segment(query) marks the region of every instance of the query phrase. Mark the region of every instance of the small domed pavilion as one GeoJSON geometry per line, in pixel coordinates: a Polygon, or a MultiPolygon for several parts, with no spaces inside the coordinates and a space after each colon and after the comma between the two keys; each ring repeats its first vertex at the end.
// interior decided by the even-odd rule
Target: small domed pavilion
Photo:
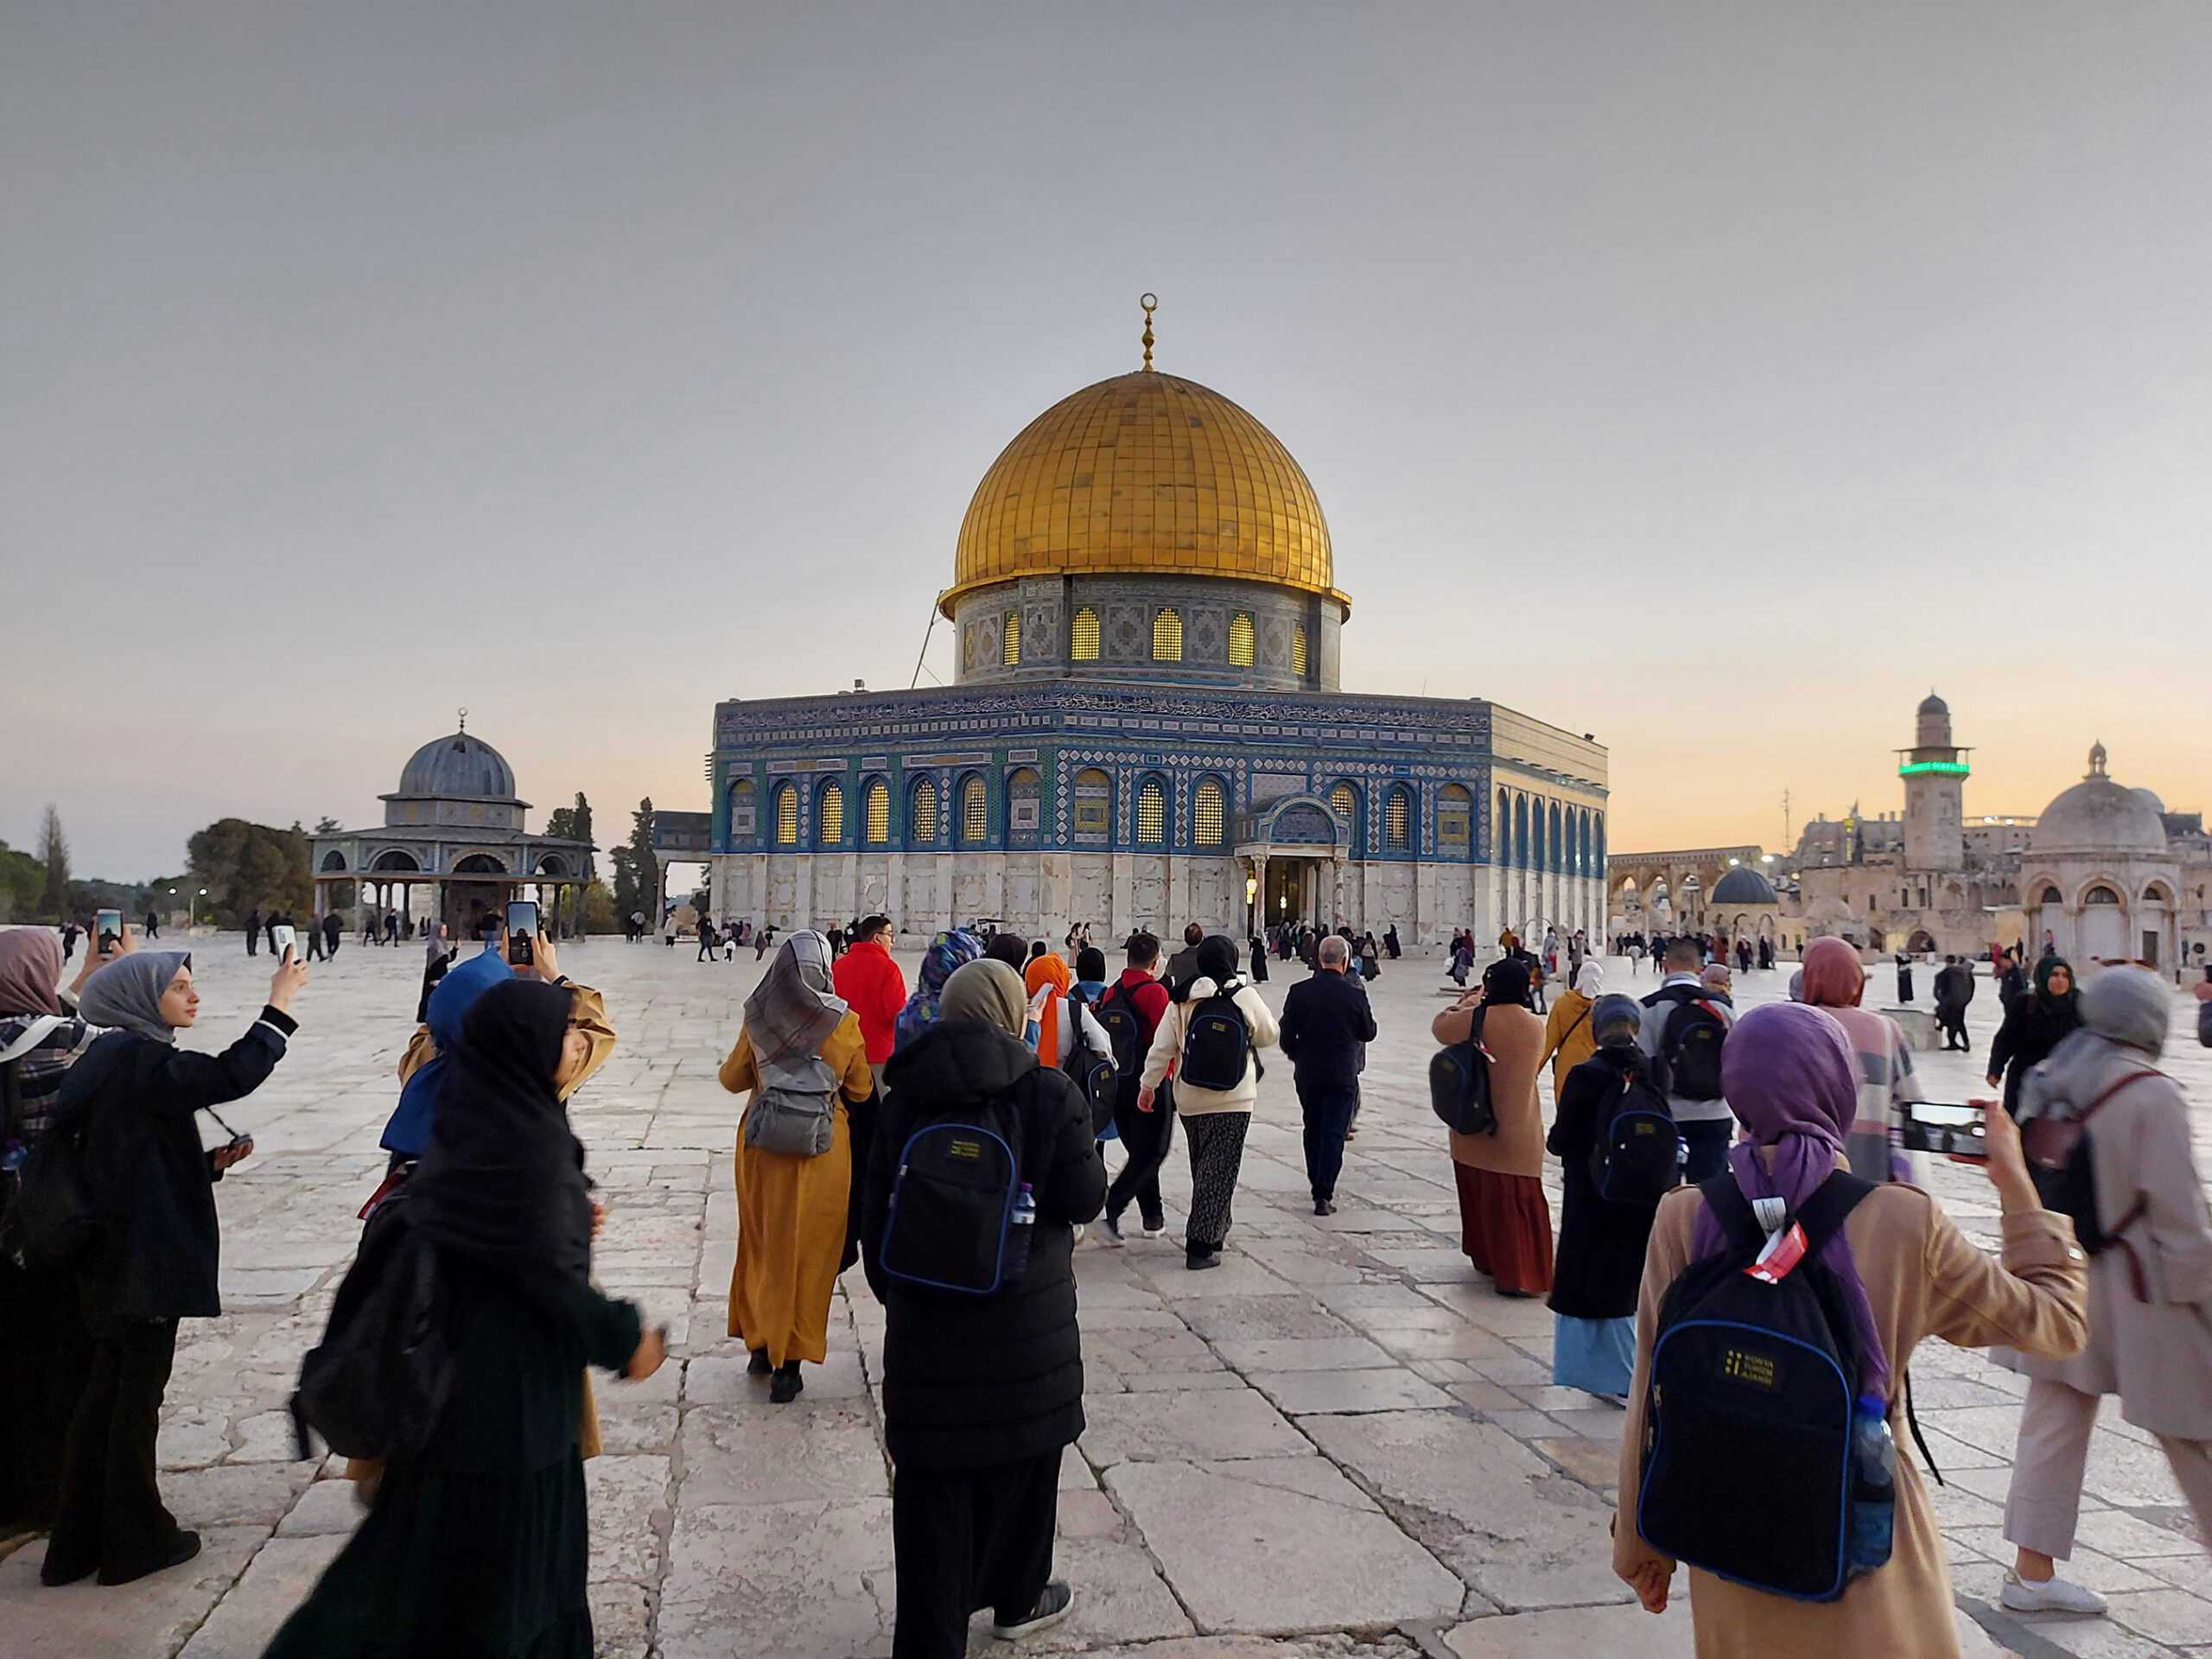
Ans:
{"type": "Polygon", "coordinates": [[[2171,845],[2155,794],[2124,786],[2108,775],[2107,751],[2100,742],[2090,750],[2088,774],[2053,800],[2038,819],[2022,868],[2020,896],[2035,951],[2048,942],[2085,977],[2106,965],[2130,961],[2158,969],[2176,963],[2177,896],[2181,887],[2180,854],[2171,845]]]}
{"type": "Polygon", "coordinates": [[[511,899],[535,899],[550,926],[586,883],[591,842],[527,833],[525,818],[531,804],[518,797],[512,769],[496,749],[465,730],[465,710],[458,730],[422,747],[407,760],[396,790],[385,795],[385,823],[375,830],[340,830],[313,836],[311,855],[319,914],[326,912],[339,886],[355,883],[356,925],[364,908],[378,912],[395,908],[416,923],[442,919],[456,937],[465,937],[511,899]]]}

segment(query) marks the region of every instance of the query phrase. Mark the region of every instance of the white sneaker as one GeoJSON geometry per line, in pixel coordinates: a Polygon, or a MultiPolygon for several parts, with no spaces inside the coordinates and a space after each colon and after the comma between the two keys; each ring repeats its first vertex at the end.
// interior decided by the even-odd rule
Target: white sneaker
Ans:
{"type": "Polygon", "coordinates": [[[2042,1582],[2022,1580],[2014,1569],[2007,1568],[2000,1595],[2001,1605],[2013,1611],[2102,1615],[2108,1606],[2104,1597],[2089,1589],[2056,1576],[2042,1582]]]}
{"type": "Polygon", "coordinates": [[[1072,1245],[1080,1245],[1084,1242],[1088,1232],[1087,1224],[1076,1224],[1072,1230],[1072,1245]]]}

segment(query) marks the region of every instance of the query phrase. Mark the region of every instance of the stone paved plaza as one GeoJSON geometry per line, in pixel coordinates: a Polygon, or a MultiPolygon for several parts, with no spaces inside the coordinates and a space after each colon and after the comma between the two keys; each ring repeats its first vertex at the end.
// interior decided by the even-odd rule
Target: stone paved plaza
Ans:
{"type": "MultiPolygon", "coordinates": [[[[1548,1381],[1551,1317],[1540,1303],[1497,1299],[1460,1256],[1445,1137],[1426,1106],[1427,1025],[1445,989],[1435,962],[1386,964],[1362,1119],[1332,1218],[1309,1214],[1288,1064],[1268,1068],[1224,1268],[1187,1274],[1178,1237],[1077,1249],[1090,1430],[1065,1462],[1058,1568],[1078,1589],[1074,1618],[1033,1646],[1179,1659],[1424,1652],[1439,1657],[1690,1652],[1687,1598],[1653,1621],[1610,1573],[1607,1534],[1621,1413],[1548,1381]]],[[[607,1454],[589,1464],[599,1650],[617,1659],[887,1654],[893,1598],[888,1488],[874,1400],[881,1319],[856,1273],[832,1311],[831,1357],[791,1407],[771,1408],[724,1330],[736,1224],[729,1160],[740,1105],[715,1080],[757,965],[696,963],[692,948],[597,942],[563,950],[563,968],[603,990],[622,1046],[573,1107],[611,1215],[596,1262],[601,1283],[672,1325],[672,1360],[648,1383],[600,1382],[607,1454]]],[[[243,1659],[256,1653],[340,1545],[354,1518],[350,1486],[321,1462],[296,1462],[283,1402],[350,1255],[416,996],[422,952],[348,946],[296,999],[302,1028],[270,1084],[231,1115],[258,1151],[221,1185],[226,1317],[184,1325],[161,1443],[168,1501],[207,1545],[190,1566],[122,1589],[38,1587],[39,1542],[0,1560],[0,1651],[9,1659],[243,1659]]],[[[2212,1568],[2153,1441],[2107,1409],[2095,1438],[2074,1575],[2111,1596],[2110,1619],[2014,1622],[1994,1610],[2004,1560],[2001,1512],[2023,1382],[1980,1357],[1930,1342],[1913,1359],[1920,1414],[1949,1484],[1937,1491],[1968,1650],[2096,1657],[2212,1651],[2212,1568]]],[[[231,937],[198,942],[205,1007],[193,1046],[227,1043],[260,1003],[267,965],[231,937]]],[[[1946,1166],[1936,1183],[1952,1215],[1987,1239],[1997,1211],[1979,1173],[1946,1166]]],[[[2168,1059],[2202,1107],[2212,1104],[2212,1061],[2179,1027],[2168,1059]]],[[[1940,1098],[1980,1092],[1977,1063],[1933,1053],[1923,1060],[1940,1098]]],[[[1985,982],[1971,1024],[1984,1053],[1998,1011],[1985,982]]],[[[1780,976],[1751,975],[1739,1003],[1781,995],[1780,976]]],[[[1169,1164],[1170,1219],[1179,1224],[1188,1165],[1169,1164]]],[[[1649,991],[1654,981],[1613,963],[1611,988],[1649,991]]],[[[1276,1006],[1296,968],[1265,988],[1276,1006]]]]}

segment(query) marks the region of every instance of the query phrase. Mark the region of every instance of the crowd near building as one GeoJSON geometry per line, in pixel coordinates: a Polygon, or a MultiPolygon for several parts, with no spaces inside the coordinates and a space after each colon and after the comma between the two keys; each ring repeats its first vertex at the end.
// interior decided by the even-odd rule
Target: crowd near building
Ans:
{"type": "Polygon", "coordinates": [[[1216,391],[1153,368],[1148,321],[1144,367],[1077,391],[1032,421],[983,474],[958,533],[951,582],[936,601],[956,640],[953,683],[935,688],[724,702],[715,712],[707,861],[715,916],[788,930],[881,912],[907,935],[984,921],[1035,935],[1085,922],[1106,936],[1198,923],[1241,937],[1277,924],[1341,925],[1432,944],[1470,926],[1479,938],[1601,927],[1606,840],[1607,752],[1598,742],[1489,701],[1361,695],[1341,687],[1339,639],[1351,602],[1336,586],[1330,534],[1314,488],[1287,448],[1251,415],[1216,391]]]}
{"type": "Polygon", "coordinates": [[[1793,853],[1777,859],[1754,846],[1613,856],[1608,865],[1611,933],[1709,932],[1725,938],[1770,936],[1793,955],[1811,938],[1840,937],[1867,951],[1975,956],[2012,946],[2039,956],[2046,944],[2083,969],[2126,961],[2167,972],[2203,965],[2212,950],[2212,843],[2199,812],[2171,812],[2151,789],[2127,787],[2110,776],[2104,745],[2090,749],[2086,774],[2037,814],[1968,814],[1965,798],[1969,750],[1955,743],[1949,707],[1933,692],[1916,709],[1913,745],[1898,752],[1904,799],[1901,811],[1808,822],[1793,853]]]}

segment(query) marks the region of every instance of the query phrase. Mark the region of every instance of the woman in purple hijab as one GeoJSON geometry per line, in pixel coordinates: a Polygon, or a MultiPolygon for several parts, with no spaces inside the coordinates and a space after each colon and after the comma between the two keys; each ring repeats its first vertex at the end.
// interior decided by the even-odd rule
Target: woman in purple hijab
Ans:
{"type": "MultiPolygon", "coordinates": [[[[1942,1532],[1902,1431],[1902,1369],[1927,1335],[1967,1347],[2002,1344],[2052,1356],[2078,1351],[2087,1334],[2083,1259],[2066,1217],[2043,1210],[2021,1154],[2018,1129],[2000,1109],[1990,1115],[1988,1174],[2002,1205],[2001,1255],[1993,1257],[1960,1230],[1926,1191],[1904,1183],[1878,1184],[1861,1199],[1821,1257],[1846,1286],[1866,1357],[1861,1389],[1888,1401],[1897,1452],[1893,1545],[1890,1561],[1830,1602],[1801,1602],[1691,1568],[1689,1584],[1696,1652],[1705,1659],[1752,1654],[1883,1656],[1885,1659],[1956,1659],[1960,1652],[1942,1532]]],[[[1805,1004],[1770,1004],[1746,1012],[1731,1031],[1723,1051],[1723,1089],[1747,1136],[1731,1151],[1731,1172],[1747,1198],[1780,1196],[1794,1209],[1843,1164],[1844,1138],[1856,1114],[1858,1078],[1848,1038],[1828,1013],[1805,1004]]],[[[1720,1249],[1721,1233],[1698,1190],[1670,1192],[1656,1211],[1638,1300],[1637,1366],[1624,1425],[1613,1567],[1650,1612],[1666,1609],[1676,1562],[1647,1542],[1635,1526],[1658,1306],[1683,1268],[1720,1249]]],[[[1788,1504],[1778,1501],[1771,1524],[1789,1524],[1788,1504]]]]}

